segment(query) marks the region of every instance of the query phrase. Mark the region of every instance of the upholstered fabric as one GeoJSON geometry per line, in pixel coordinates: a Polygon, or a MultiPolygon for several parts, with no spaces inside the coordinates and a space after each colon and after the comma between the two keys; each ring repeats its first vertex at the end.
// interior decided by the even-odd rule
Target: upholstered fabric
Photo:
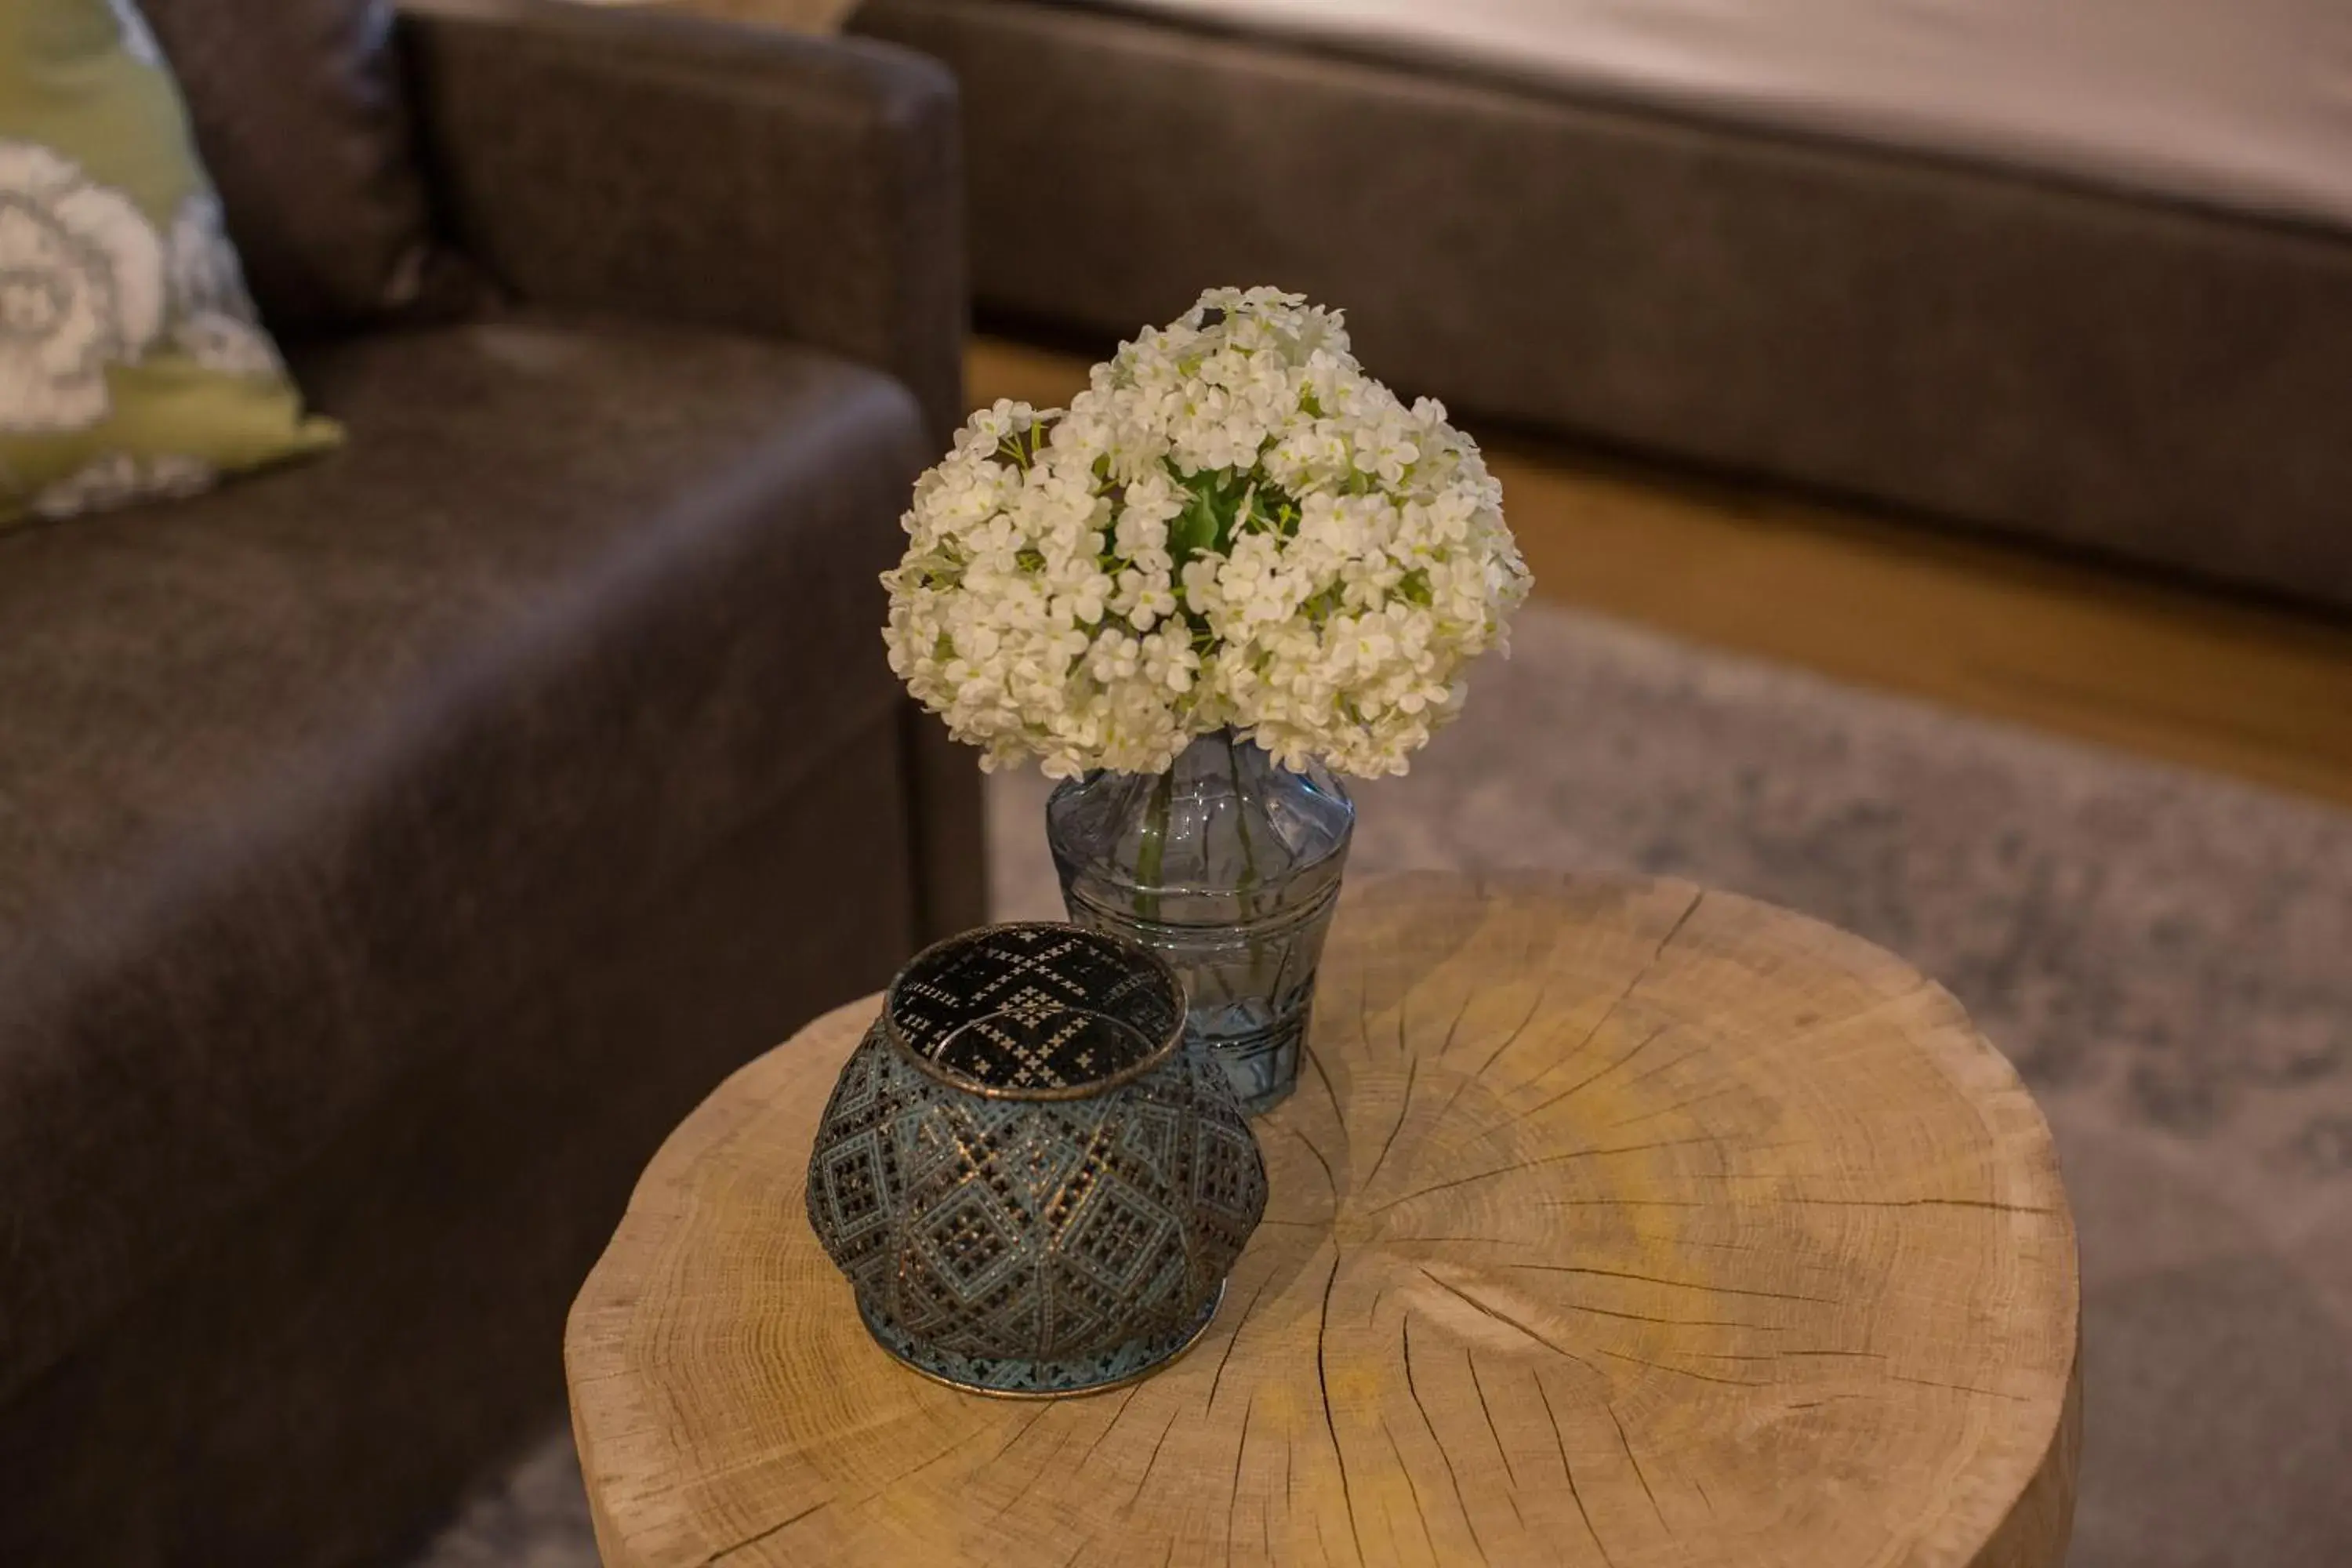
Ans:
{"type": "MultiPolygon", "coordinates": [[[[526,1430],[560,1415],[562,1313],[659,1137],[722,1075],[825,1006],[869,988],[981,898],[977,773],[889,679],[876,629],[908,486],[939,439],[895,371],[952,398],[956,310],[908,331],[887,317],[904,300],[956,300],[961,246],[951,188],[908,173],[953,164],[951,100],[936,68],[868,44],[827,65],[819,44],[703,72],[653,18],[503,0],[436,0],[398,34],[478,232],[530,251],[484,200],[597,209],[603,138],[654,102],[673,146],[753,190],[808,195],[803,222],[664,207],[656,240],[716,236],[683,265],[623,268],[630,216],[604,209],[558,236],[602,247],[568,313],[293,346],[297,372],[353,435],[347,449],[180,504],[0,534],[0,1562],[58,1568],[337,1568],[383,1563],[526,1430]],[[535,59],[549,28],[595,68],[556,68],[541,107],[563,150],[560,198],[528,184],[530,158],[462,139],[537,135],[500,58],[535,59]],[[777,180],[803,142],[824,167],[777,180]]],[[[192,28],[214,15],[348,16],[318,0],[156,0],[192,28]]],[[[366,174],[290,218],[333,216],[366,174]]],[[[319,170],[289,120],[285,165],[319,170]]],[[[543,260],[523,282],[581,280],[543,260]]]]}
{"type": "Polygon", "coordinates": [[[393,37],[391,0],[126,0],[143,8],[188,97],[199,143],[210,163],[260,304],[274,324],[305,330],[353,322],[415,304],[436,273],[425,192],[415,161],[393,37]]]}
{"type": "Polygon", "coordinates": [[[260,328],[171,75],[142,20],[125,0],[14,0],[0,11],[0,288],[5,294],[6,331],[0,335],[0,528],[27,517],[52,521],[159,494],[183,495],[207,488],[217,475],[321,449],[336,439],[331,425],[307,417],[274,344],[260,328]]]}
{"type": "MultiPolygon", "coordinates": [[[[367,1118],[405,1079],[499,1048],[515,984],[568,984],[564,954],[647,921],[668,889],[856,744],[895,743],[900,700],[876,634],[897,509],[929,451],[913,400],[890,380],[810,351],[688,332],[530,321],[367,338],[310,353],[301,371],[354,436],[345,452],[194,501],[0,538],[0,1184],[10,1215],[0,1287],[0,1396],[5,1396],[367,1118]]],[[[852,823],[813,837],[804,873],[772,890],[810,921],[879,933],[839,994],[878,981],[916,933],[894,842],[852,823]]]]}
{"type": "MultiPolygon", "coordinates": [[[[816,40],[722,26],[655,9],[588,12],[566,0],[406,0],[402,15],[404,54],[412,62],[419,133],[435,153],[437,200],[468,254],[513,292],[542,304],[697,322],[791,338],[886,371],[916,393],[936,451],[962,419],[961,357],[966,318],[961,157],[956,86],[933,60],[872,40],[816,40]]],[[[981,922],[983,834],[972,753],[909,704],[903,723],[915,799],[910,819],[922,931],[940,937],[981,922]]]]}
{"type": "Polygon", "coordinates": [[[782,334],[887,370],[916,393],[940,446],[961,418],[960,348],[965,312],[956,88],[936,64],[872,41],[815,39],[673,15],[592,13],[564,0],[410,0],[411,52],[419,68],[418,112],[443,174],[442,200],[465,247],[518,295],[550,305],[656,315],[782,334]]]}
{"type": "Polygon", "coordinates": [[[1781,136],[1537,88],[1434,61],[1416,68],[1079,7],[1011,0],[868,0],[851,26],[935,55],[957,71],[964,99],[976,300],[1003,315],[1107,336],[1172,316],[1205,285],[1276,283],[1346,307],[1358,352],[1386,380],[1483,414],[1858,496],[1930,515],[2347,607],[2352,595],[2352,245],[2341,237],[2237,220],[1860,146],[1781,136]]]}
{"type": "MultiPolygon", "coordinates": [[[[14,1394],[0,1414],[0,1563],[59,1568],[383,1568],[484,1470],[562,1415],[562,1333],[564,1312],[658,1142],[722,1077],[824,1008],[879,986],[904,949],[906,806],[893,727],[887,720],[809,744],[758,816],[634,901],[576,889],[576,858],[528,861],[541,887],[490,960],[386,1022],[405,1068],[306,1159],[194,1238],[179,1258],[118,1310],[83,1324],[72,1351],[14,1394]]],[[[277,1041],[281,1062],[300,1037],[277,1041]]]]}

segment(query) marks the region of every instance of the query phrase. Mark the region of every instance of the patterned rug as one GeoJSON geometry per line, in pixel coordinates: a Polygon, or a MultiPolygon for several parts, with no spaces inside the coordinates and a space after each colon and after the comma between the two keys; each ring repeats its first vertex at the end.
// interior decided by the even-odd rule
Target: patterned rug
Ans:
{"type": "MultiPolygon", "coordinates": [[[[1523,616],[1515,659],[1482,668],[1465,717],[1425,753],[1411,778],[1362,788],[1354,868],[1560,867],[1669,872],[1790,905],[1873,938],[1948,984],[2033,1085],[2055,1129],[2080,1228],[2085,1293],[2086,1440],[2072,1568],[2338,1568],[2352,1563],[2352,816],[2230,782],[2057,742],[1674,643],[1593,617],[1541,608],[1523,616]]],[[[593,1568],[595,1558],[567,1436],[557,1435],[457,1521],[415,1568],[593,1568]]],[[[1041,835],[1042,779],[1000,778],[991,798],[1001,913],[1059,914],[1041,835]]]]}

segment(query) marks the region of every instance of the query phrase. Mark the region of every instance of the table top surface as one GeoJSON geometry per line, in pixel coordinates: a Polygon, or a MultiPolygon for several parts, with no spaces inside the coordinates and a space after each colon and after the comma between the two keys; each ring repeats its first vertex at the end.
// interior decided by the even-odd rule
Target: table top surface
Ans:
{"type": "Polygon", "coordinates": [[[729,1079],[664,1145],[574,1307],[565,1340],[575,1426],[601,1547],[609,1564],[1289,1563],[2044,1566],[2063,1556],[2080,1428],[2075,1238],[2045,1123],[2016,1076],[1940,988],[1860,939],[1744,899],[1666,881],[1413,877],[1351,885],[1327,950],[1300,1090],[1256,1125],[1275,1194],[1211,1328],[1188,1356],[1132,1388],[1036,1405],[960,1394],[906,1371],[873,1344],[803,1216],[803,1175],[818,1110],[877,1003],[841,1008],[729,1079]]]}

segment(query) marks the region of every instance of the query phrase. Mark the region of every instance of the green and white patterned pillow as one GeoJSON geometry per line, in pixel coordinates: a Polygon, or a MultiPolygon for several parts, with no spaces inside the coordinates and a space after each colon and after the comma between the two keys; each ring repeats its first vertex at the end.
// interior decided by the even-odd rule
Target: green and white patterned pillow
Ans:
{"type": "Polygon", "coordinates": [[[333,423],[310,416],[256,311],[194,142],[177,86],[131,0],[0,0],[0,528],[30,518],[55,519],[150,497],[183,495],[208,487],[218,475],[321,450],[341,439],[333,423]]]}

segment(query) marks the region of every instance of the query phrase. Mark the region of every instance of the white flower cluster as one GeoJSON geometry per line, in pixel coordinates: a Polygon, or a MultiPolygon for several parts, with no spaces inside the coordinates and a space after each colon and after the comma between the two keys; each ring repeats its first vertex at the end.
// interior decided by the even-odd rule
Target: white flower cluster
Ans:
{"type": "Polygon", "coordinates": [[[1409,756],[1462,706],[1466,665],[1489,647],[1507,647],[1507,620],[1530,583],[1476,447],[1430,399],[1407,406],[1354,361],[1339,315],[1271,289],[1211,290],[1180,321],[1125,343],[1066,412],[1003,402],[972,416],[949,456],[917,483],[903,563],[888,574],[890,663],[915,696],[995,766],[1035,755],[1053,777],[1097,769],[1160,773],[1192,737],[1233,725],[1295,770],[1311,758],[1359,777],[1405,773],[1409,756]]]}

